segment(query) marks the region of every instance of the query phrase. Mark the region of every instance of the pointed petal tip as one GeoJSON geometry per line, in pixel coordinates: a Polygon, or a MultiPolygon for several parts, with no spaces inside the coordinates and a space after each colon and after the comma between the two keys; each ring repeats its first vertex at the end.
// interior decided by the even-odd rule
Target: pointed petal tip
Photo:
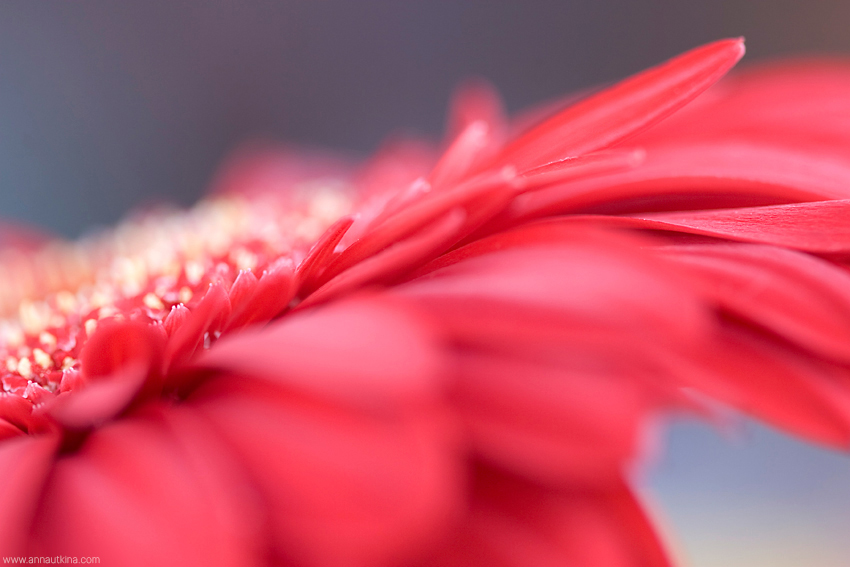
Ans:
{"type": "Polygon", "coordinates": [[[740,60],[744,56],[746,52],[745,38],[743,35],[738,37],[727,40],[738,52],[737,60],[740,60]]]}
{"type": "Polygon", "coordinates": [[[736,65],[746,53],[745,39],[742,35],[738,37],[728,38],[714,41],[691,50],[689,53],[708,52],[713,52],[727,62],[726,65],[721,65],[721,69],[725,67],[720,76],[736,65]]]}

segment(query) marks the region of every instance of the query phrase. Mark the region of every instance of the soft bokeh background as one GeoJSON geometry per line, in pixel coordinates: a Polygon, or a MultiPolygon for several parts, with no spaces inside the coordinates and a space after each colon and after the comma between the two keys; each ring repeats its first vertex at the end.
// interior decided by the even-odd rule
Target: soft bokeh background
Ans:
{"type": "MultiPolygon", "coordinates": [[[[747,65],[777,55],[850,51],[850,2],[835,0],[701,0],[524,0],[430,0],[422,3],[399,0],[145,0],[3,0],[0,4],[0,216],[40,225],[70,237],[96,226],[113,223],[139,202],[165,199],[188,205],[202,193],[220,159],[241,140],[259,136],[368,154],[386,134],[400,130],[437,136],[443,125],[446,102],[454,86],[467,76],[486,76],[500,88],[512,110],[588,86],[612,81],[718,37],[744,35],[748,41],[747,65]]],[[[672,428],[667,456],[655,466],[645,483],[647,494],[678,540],[680,554],[694,567],[846,567],[850,562],[850,458],[807,447],[750,423],[726,438],[704,427],[690,424],[672,428]]]]}

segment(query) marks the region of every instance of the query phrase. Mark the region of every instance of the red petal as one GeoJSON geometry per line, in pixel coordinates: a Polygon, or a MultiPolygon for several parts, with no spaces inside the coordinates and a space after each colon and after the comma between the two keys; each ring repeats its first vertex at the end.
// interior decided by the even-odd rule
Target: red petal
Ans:
{"type": "Polygon", "coordinates": [[[324,283],[353,266],[411,235],[425,226],[456,208],[461,207],[470,212],[494,199],[501,200],[502,196],[498,190],[503,189],[514,181],[514,177],[509,171],[497,171],[478,176],[448,190],[426,193],[417,200],[375,226],[370,226],[363,236],[338,255],[322,275],[320,282],[324,283]]]}
{"type": "Polygon", "coordinates": [[[232,456],[223,451],[211,436],[208,427],[188,417],[158,416],[146,419],[131,419],[94,432],[79,453],[58,460],[48,482],[33,529],[30,554],[36,556],[98,556],[104,564],[130,566],[169,565],[177,566],[256,565],[261,559],[258,543],[260,523],[245,494],[251,494],[234,467],[232,456]]]}
{"type": "Polygon", "coordinates": [[[162,350],[162,336],[149,325],[133,322],[105,321],[99,324],[94,334],[84,345],[80,355],[80,359],[83,376],[87,382],[109,379],[114,374],[129,369],[141,367],[153,373],[158,373],[162,350]]]}
{"type": "Polygon", "coordinates": [[[450,211],[442,218],[435,221],[432,225],[406,240],[397,243],[343,272],[328,282],[307,298],[299,307],[304,308],[325,302],[368,285],[387,283],[434,258],[453,244],[459,239],[459,233],[466,220],[466,214],[463,209],[458,208],[450,211]]]}
{"type": "Polygon", "coordinates": [[[226,329],[237,329],[253,323],[264,323],[283,312],[289,305],[296,291],[295,275],[292,264],[285,257],[283,261],[278,262],[265,271],[258,281],[253,293],[239,308],[234,310],[226,329]]]}
{"type": "Polygon", "coordinates": [[[99,325],[95,333],[85,344],[80,356],[84,385],[70,393],[60,395],[46,406],[48,413],[67,428],[82,429],[98,425],[122,412],[135,400],[158,395],[161,389],[161,367],[163,358],[164,338],[154,327],[134,322],[106,322],[99,325]]]}
{"type": "Polygon", "coordinates": [[[628,170],[642,164],[645,158],[645,152],[641,150],[609,150],[587,154],[550,163],[522,173],[522,191],[527,191],[550,185],[573,181],[584,178],[613,173],[622,170],[628,170]]]}
{"type": "Polygon", "coordinates": [[[218,368],[271,381],[282,386],[365,407],[383,407],[401,400],[415,400],[433,395],[440,362],[435,354],[432,340],[419,323],[399,308],[387,302],[359,300],[334,305],[329,308],[297,314],[257,331],[247,331],[221,340],[198,360],[198,365],[218,368]]]}
{"type": "Polygon", "coordinates": [[[312,291],[315,279],[325,267],[326,262],[330,259],[336,247],[353,223],[353,217],[347,215],[328,228],[320,238],[313,246],[305,258],[297,268],[296,275],[299,281],[299,289],[312,291]]]}
{"type": "Polygon", "coordinates": [[[22,555],[26,547],[26,538],[31,524],[34,518],[44,482],[49,472],[58,444],[58,438],[52,436],[28,437],[4,440],[0,445],[0,476],[3,480],[3,488],[0,492],[0,554],[5,556],[22,555]]]}
{"type": "Polygon", "coordinates": [[[205,334],[216,321],[226,321],[225,317],[230,315],[231,309],[227,293],[221,284],[213,284],[187,319],[170,337],[165,355],[166,366],[170,368],[185,362],[195,351],[202,342],[205,334]]]}
{"type": "Polygon", "coordinates": [[[670,247],[660,250],[664,256],[687,267],[697,279],[692,285],[721,307],[823,356],[850,363],[850,274],[829,263],[802,253],[764,245],[730,244],[731,245],[682,246],[670,247]]]}
{"type": "Polygon", "coordinates": [[[846,366],[832,364],[799,351],[786,343],[774,340],[738,325],[727,324],[720,329],[716,337],[706,342],[702,359],[693,356],[687,362],[694,366],[681,375],[684,384],[787,430],[817,442],[844,449],[850,444],[850,369],[846,366]]]}
{"type": "Polygon", "coordinates": [[[844,149],[850,141],[850,105],[847,94],[850,90],[848,67],[846,61],[830,60],[800,60],[750,68],[725,80],[708,94],[658,126],[642,134],[635,142],[642,144],[668,143],[672,138],[684,143],[694,140],[743,138],[791,147],[815,148],[838,157],[846,157],[844,149]]]}
{"type": "Polygon", "coordinates": [[[0,418],[13,424],[25,431],[29,430],[32,420],[33,405],[31,400],[22,397],[16,393],[12,393],[0,392],[0,418]]]}
{"type": "MultiPolygon", "coordinates": [[[[682,288],[683,280],[661,262],[635,247],[623,246],[623,241],[596,241],[590,239],[563,246],[541,246],[507,250],[465,260],[436,272],[430,278],[413,281],[398,290],[401,294],[418,298],[438,308],[442,302],[463,314],[464,304],[511,304],[529,313],[554,312],[578,322],[591,322],[608,325],[613,328],[642,329],[649,333],[656,329],[663,334],[680,335],[687,329],[699,329],[704,315],[687,289],[682,288]]],[[[487,242],[497,247],[501,238],[494,237],[487,242]]],[[[504,240],[509,242],[513,235],[507,235],[504,240]]]]}
{"type": "Polygon", "coordinates": [[[743,39],[728,39],[709,44],[683,54],[661,65],[638,74],[576,104],[556,115],[509,144],[500,157],[500,161],[514,165],[521,171],[569,157],[576,156],[609,146],[627,136],[652,125],[679,109],[722,77],[744,54],[743,39]]]}
{"type": "Polygon", "coordinates": [[[128,407],[142,388],[148,376],[147,368],[137,367],[127,368],[113,374],[110,379],[89,383],[71,393],[60,395],[47,405],[47,413],[63,426],[70,429],[85,429],[100,425],[109,419],[118,415],[128,407]]]}
{"type": "MultiPolygon", "coordinates": [[[[424,403],[411,412],[402,408],[366,414],[305,397],[272,384],[238,376],[206,383],[194,398],[193,406],[204,413],[249,470],[269,509],[275,554],[282,563],[308,566],[333,565],[364,566],[392,563],[406,564],[405,558],[441,531],[459,503],[459,476],[454,447],[441,412],[424,403]]],[[[357,357],[350,361],[350,371],[356,372],[357,357]]]]}
{"type": "MultiPolygon", "coordinates": [[[[643,419],[650,408],[647,378],[627,364],[627,354],[621,350],[611,358],[611,340],[595,353],[572,354],[586,366],[548,364],[483,353],[459,356],[458,383],[454,390],[453,400],[469,431],[472,446],[484,459],[528,478],[557,485],[569,481],[598,485],[616,479],[625,465],[636,453],[643,419]]],[[[586,343],[575,346],[576,350],[587,347],[586,343]]]]}
{"type": "Polygon", "coordinates": [[[23,431],[18,427],[9,422],[4,419],[0,418],[0,441],[16,437],[23,435],[23,431]]]}
{"type": "Polygon", "coordinates": [[[837,200],[772,206],[690,212],[661,213],[637,216],[634,220],[636,226],[653,229],[668,230],[753,242],[759,242],[819,253],[850,253],[850,200],[837,200]]]}
{"type": "Polygon", "coordinates": [[[443,155],[429,176],[429,180],[432,187],[439,190],[460,181],[473,170],[475,166],[483,161],[483,157],[492,152],[493,145],[492,133],[488,124],[482,121],[477,121],[470,124],[462,131],[443,155]]]}
{"type": "Polygon", "coordinates": [[[546,489],[484,468],[476,477],[474,498],[469,515],[461,525],[456,527],[450,540],[440,553],[423,561],[422,565],[438,565],[446,567],[463,567],[471,565],[486,565],[495,567],[560,566],[604,567],[670,567],[670,562],[649,521],[631,491],[620,480],[598,490],[568,489],[546,489]]]}
{"type": "Polygon", "coordinates": [[[754,206],[850,197],[850,163],[796,148],[791,150],[743,142],[726,141],[722,143],[684,145],[649,149],[644,164],[626,171],[555,186],[519,196],[513,207],[514,220],[571,212],[599,212],[613,214],[635,212],[754,206]]]}

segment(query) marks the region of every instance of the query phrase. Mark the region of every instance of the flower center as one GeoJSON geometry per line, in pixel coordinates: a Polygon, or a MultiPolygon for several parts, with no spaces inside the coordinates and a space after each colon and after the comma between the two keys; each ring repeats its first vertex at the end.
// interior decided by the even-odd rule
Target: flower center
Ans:
{"type": "Polygon", "coordinates": [[[296,265],[326,228],[350,209],[350,202],[339,184],[328,183],[320,187],[308,187],[281,195],[267,194],[256,197],[227,196],[208,199],[186,212],[154,211],[124,221],[116,229],[73,243],[55,242],[28,256],[15,249],[0,251],[0,372],[3,393],[30,399],[34,404],[57,392],[72,389],[79,374],[79,355],[83,345],[104,319],[131,319],[164,326],[170,334],[183,318],[166,321],[172,310],[196,307],[212,283],[221,283],[228,290],[240,272],[251,271],[257,278],[273,263],[287,257],[296,265]]]}

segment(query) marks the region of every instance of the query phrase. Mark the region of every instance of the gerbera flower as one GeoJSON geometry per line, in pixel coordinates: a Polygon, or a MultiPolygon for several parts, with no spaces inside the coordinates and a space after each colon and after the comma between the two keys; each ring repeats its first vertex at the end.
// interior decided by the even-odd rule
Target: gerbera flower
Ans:
{"type": "Polygon", "coordinates": [[[20,242],[3,252],[0,423],[0,549],[3,555],[95,557],[114,565],[668,565],[667,555],[630,487],[629,476],[648,419],[663,409],[710,413],[707,395],[818,442],[844,447],[850,439],[850,231],[850,164],[846,161],[848,68],[828,64],[767,70],[724,82],[660,125],[723,76],[743,54],[742,40],[724,40],[697,49],[571,105],[529,127],[535,116],[505,119],[496,96],[481,84],[461,92],[453,107],[450,142],[438,160],[421,144],[392,145],[362,168],[323,156],[255,150],[235,159],[220,178],[212,196],[188,213],[148,212],[105,234],[76,243],[20,242]]]}

